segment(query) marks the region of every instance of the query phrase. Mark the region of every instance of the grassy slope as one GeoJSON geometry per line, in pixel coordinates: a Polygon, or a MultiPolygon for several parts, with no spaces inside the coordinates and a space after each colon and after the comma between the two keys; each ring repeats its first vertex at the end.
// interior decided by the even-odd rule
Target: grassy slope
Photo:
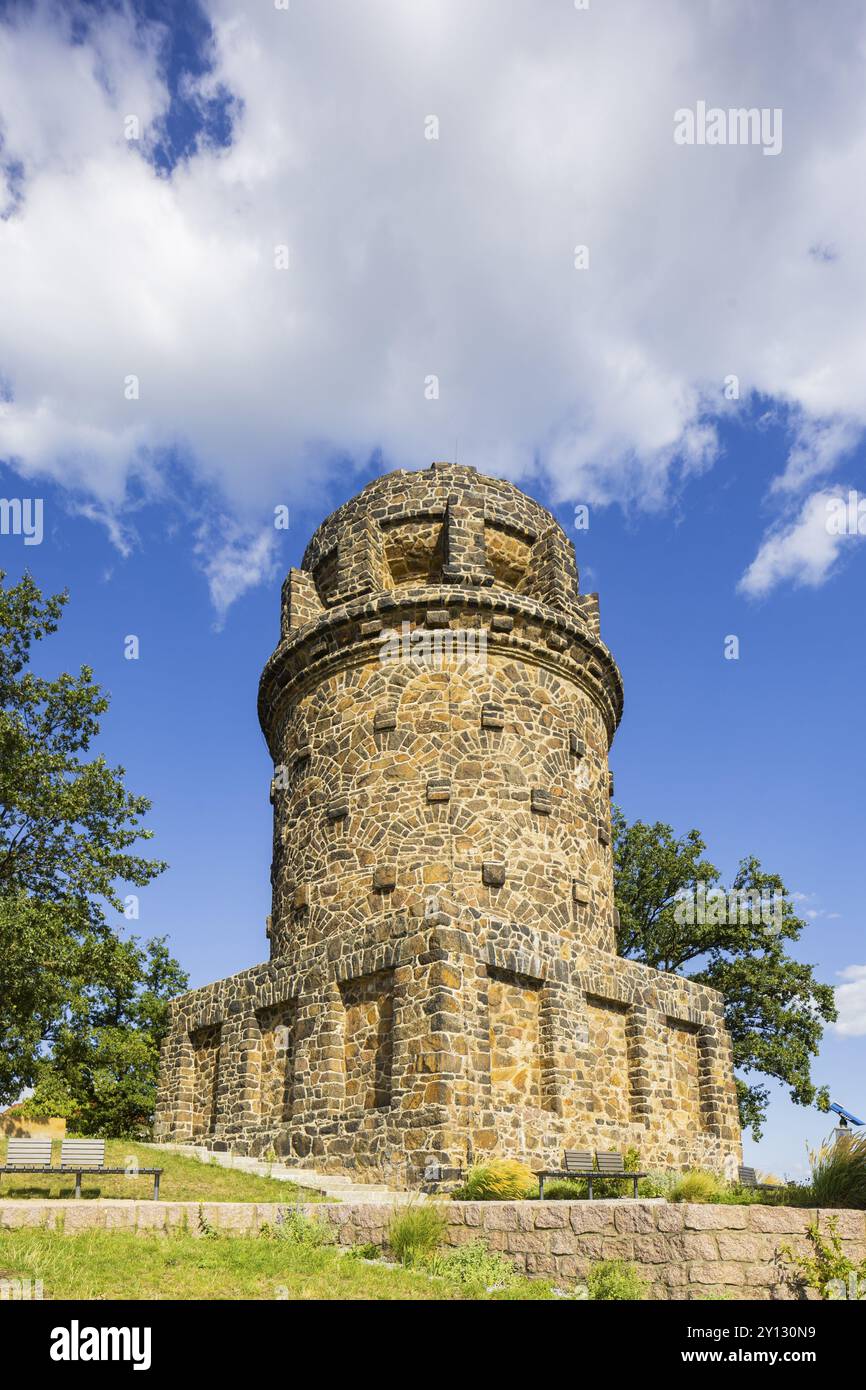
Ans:
{"type": "MultiPolygon", "coordinates": [[[[303,1201],[319,1201],[316,1194],[287,1183],[201,1162],[198,1158],[169,1152],[124,1140],[107,1140],[106,1145],[106,1167],[125,1167],[130,1157],[135,1157],[142,1167],[161,1167],[160,1199],[170,1201],[227,1201],[292,1202],[300,1195],[303,1201]]],[[[0,1179],[0,1198],[17,1198],[74,1197],[74,1178],[70,1176],[14,1175],[4,1174],[0,1179]]],[[[152,1196],[153,1177],[90,1177],[84,1176],[82,1184],[82,1198],[115,1197],[147,1199],[152,1196]]],[[[55,1142],[51,1160],[59,1165],[60,1147],[55,1142]]],[[[1,1152],[5,1161],[5,1145],[1,1152]]]]}
{"type": "Polygon", "coordinates": [[[203,1300],[449,1300],[468,1298],[500,1301],[549,1299],[548,1285],[521,1279],[514,1287],[488,1295],[481,1289],[456,1289],[443,1281],[406,1269],[367,1263],[342,1254],[332,1247],[304,1248],[284,1240],[237,1236],[199,1238],[186,1234],[168,1235],[97,1231],[67,1237],[43,1231],[0,1231],[0,1278],[42,1279],[44,1299],[203,1300]]]}

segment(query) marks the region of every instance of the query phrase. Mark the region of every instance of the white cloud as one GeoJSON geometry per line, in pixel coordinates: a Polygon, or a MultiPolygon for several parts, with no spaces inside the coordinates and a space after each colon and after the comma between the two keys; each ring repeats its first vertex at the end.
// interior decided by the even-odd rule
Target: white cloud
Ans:
{"type": "Polygon", "coordinates": [[[793,493],[800,491],[815,479],[832,471],[840,461],[854,450],[862,433],[862,427],[857,421],[840,417],[828,420],[812,419],[801,416],[795,423],[794,437],[784,472],[774,480],[773,491],[793,493]]]}
{"type": "Polygon", "coordinates": [[[863,538],[858,532],[838,534],[828,528],[828,507],[834,500],[844,503],[847,495],[844,488],[818,490],[806,500],[797,516],[772,529],[764,538],[756,556],[741,578],[738,589],[752,599],[764,597],[786,580],[796,585],[818,587],[828,579],[843,548],[863,538]]]}
{"type": "Polygon", "coordinates": [[[839,1015],[835,1028],[840,1035],[853,1037],[866,1035],[866,965],[849,965],[837,973],[844,983],[836,987],[835,997],[839,1015]]]}
{"type": "Polygon", "coordinates": [[[195,545],[196,557],[207,580],[211,599],[217,615],[217,628],[221,626],[229,607],[246,592],[261,583],[274,578],[277,567],[276,533],[273,528],[251,531],[228,518],[223,517],[217,522],[212,520],[200,525],[195,545]]]}
{"type": "MultiPolygon", "coordinates": [[[[796,428],[782,487],[788,494],[835,466],[866,424],[866,247],[859,232],[866,214],[866,13],[844,0],[829,14],[809,4],[781,31],[773,6],[630,0],[585,10],[513,0],[293,0],[290,11],[212,0],[216,68],[198,84],[202,98],[223,82],[238,100],[235,137],[229,150],[202,147],[166,179],[123,137],[124,116],[139,114],[146,136],[168,104],[157,57],[159,31],[117,15],[91,16],[92,38],[71,48],[63,37],[65,9],[28,11],[0,29],[0,158],[24,164],[23,201],[0,227],[0,367],[15,396],[0,420],[0,455],[68,482],[114,512],[123,509],[131,481],[158,489],[162,451],[174,449],[248,526],[275,502],[325,504],[329,467],[357,468],[381,445],[385,466],[416,467],[447,456],[516,477],[542,470],[557,498],[662,506],[681,476],[709,467],[717,457],[716,421],[761,392],[796,428]],[[757,148],[675,146],[674,111],[698,101],[784,108],[784,151],[771,160],[757,148]],[[727,375],[739,376],[741,403],[722,399],[727,375]],[[290,246],[290,270],[274,269],[274,246],[290,246]],[[573,269],[575,245],[590,247],[590,269],[573,269]],[[424,140],[427,115],[439,116],[440,140],[424,140]],[[139,377],[139,400],[124,399],[124,377],[139,377]],[[440,377],[439,400],[423,397],[428,374],[440,377]]],[[[756,593],[797,574],[785,535],[768,538],[749,572],[756,593]]],[[[833,557],[822,550],[806,563],[807,574],[826,574],[833,557]]]]}

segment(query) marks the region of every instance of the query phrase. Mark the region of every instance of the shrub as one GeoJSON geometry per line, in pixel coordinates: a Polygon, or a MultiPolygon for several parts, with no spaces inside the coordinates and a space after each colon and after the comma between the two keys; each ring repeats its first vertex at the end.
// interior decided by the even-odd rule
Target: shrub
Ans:
{"type": "Polygon", "coordinates": [[[810,1189],[812,1199],[816,1206],[866,1209],[866,1135],[853,1136],[824,1146],[815,1152],[810,1151],[809,1156],[811,1171],[810,1189]]]}
{"type": "Polygon", "coordinates": [[[434,1204],[408,1205],[392,1215],[389,1230],[389,1245],[399,1260],[405,1265],[414,1264],[434,1253],[442,1239],[446,1223],[443,1213],[434,1204]]]}
{"type": "Polygon", "coordinates": [[[680,1180],[680,1175],[669,1171],[654,1171],[638,1181],[638,1193],[640,1197],[651,1198],[662,1197],[670,1199],[672,1192],[680,1180]]]}
{"type": "Polygon", "coordinates": [[[266,1239],[282,1240],[289,1244],[306,1249],[318,1248],[331,1242],[333,1238],[329,1228],[318,1220],[309,1218],[302,1212],[289,1208],[280,1211],[275,1227],[265,1223],[259,1234],[266,1239]]]}
{"type": "Polygon", "coordinates": [[[549,1181],[545,1183],[545,1200],[581,1200],[588,1197],[588,1185],[585,1179],[564,1179],[562,1180],[549,1181]]]}
{"type": "Polygon", "coordinates": [[[456,1284],[478,1286],[483,1289],[498,1287],[507,1288],[514,1284],[518,1275],[506,1257],[490,1250],[479,1240],[468,1243],[449,1251],[434,1254],[424,1263],[430,1273],[456,1284]]]}
{"type": "Polygon", "coordinates": [[[736,1184],[729,1187],[720,1188],[718,1195],[713,1200],[721,1204],[736,1205],[780,1205],[780,1194],[784,1193],[784,1189],[780,1187],[772,1193],[736,1184]]]}
{"type": "Polygon", "coordinates": [[[518,1200],[537,1194],[537,1180],[528,1166],[516,1160],[500,1159],[485,1165],[478,1165],[470,1169],[463,1187],[452,1195],[459,1200],[518,1200]]]}
{"type": "Polygon", "coordinates": [[[828,1241],[820,1235],[817,1224],[810,1225],[806,1233],[813,1251],[811,1255],[793,1253],[788,1245],[780,1246],[779,1253],[784,1262],[794,1268],[793,1282],[800,1288],[810,1287],[816,1289],[824,1300],[844,1299],[850,1295],[859,1300],[866,1285],[866,1258],[857,1265],[844,1253],[841,1240],[838,1234],[838,1218],[832,1217],[829,1222],[830,1230],[828,1241]]]}
{"type": "Polygon", "coordinates": [[[597,1262],[589,1272],[586,1281],[590,1299],[594,1301],[639,1301],[645,1298],[647,1285],[637,1272],[634,1266],[619,1260],[610,1260],[597,1262]]]}
{"type": "Polygon", "coordinates": [[[670,1200],[676,1202],[700,1202],[709,1203],[718,1202],[725,1189],[724,1181],[715,1174],[706,1170],[695,1169],[682,1175],[670,1191],[670,1200]]]}

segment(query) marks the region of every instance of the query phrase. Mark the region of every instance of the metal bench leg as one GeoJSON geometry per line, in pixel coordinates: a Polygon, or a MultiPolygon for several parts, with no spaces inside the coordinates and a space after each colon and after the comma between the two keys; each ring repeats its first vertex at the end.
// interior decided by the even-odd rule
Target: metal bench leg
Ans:
{"type": "Polygon", "coordinates": [[[159,1197],[160,1174],[158,1173],[154,1175],[154,1182],[153,1201],[158,1201],[159,1197]]]}
{"type": "Polygon", "coordinates": [[[539,1200],[542,1201],[544,1200],[544,1183],[545,1179],[542,1175],[539,1179],[539,1200]]]}
{"type": "Polygon", "coordinates": [[[74,1195],[76,1199],[81,1198],[81,1185],[82,1175],[79,1170],[75,1175],[75,1190],[74,1195]]]}
{"type": "Polygon", "coordinates": [[[588,1176],[588,1194],[590,1202],[593,1198],[593,1181],[592,1176],[588,1176]]]}
{"type": "Polygon", "coordinates": [[[635,1200],[637,1200],[638,1192],[638,1180],[636,1177],[633,1179],[634,1189],[633,1195],[635,1200]]]}

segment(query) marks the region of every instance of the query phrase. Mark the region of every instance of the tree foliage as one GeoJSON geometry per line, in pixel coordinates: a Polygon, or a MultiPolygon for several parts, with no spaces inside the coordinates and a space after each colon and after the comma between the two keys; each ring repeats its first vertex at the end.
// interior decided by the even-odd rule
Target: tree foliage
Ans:
{"type": "Polygon", "coordinates": [[[53,1114],[66,1117],[72,1127],[82,1133],[113,1137],[139,1137],[148,1135],[157,1086],[160,1043],[167,1030],[168,1000],[187,987],[187,976],[171,956],[163,937],[141,945],[134,939],[118,943],[112,959],[110,982],[91,986],[84,997],[72,1004],[54,1033],[51,1054],[38,1063],[35,1091],[24,1109],[35,1115],[53,1114]]]}
{"type": "Polygon", "coordinates": [[[109,702],[86,665],[76,675],[40,676],[31,667],[34,646],[57,631],[68,594],[44,597],[29,574],[8,587],[0,571],[0,1104],[16,1099],[22,1089],[48,1077],[51,1056],[64,1059],[63,1074],[69,1079],[73,1049],[101,1048],[107,1067],[92,1069],[91,1089],[99,1087],[113,1065],[116,1074],[145,1076],[150,1048],[143,1035],[157,1036],[166,988],[182,985],[182,975],[160,941],[142,951],[135,941],[122,941],[108,915],[123,912],[122,885],[145,886],[166,867],[133,851],[135,844],[153,834],[141,824],[151,803],[125,789],[123,769],[90,752],[109,702]]]}
{"type": "Polygon", "coordinates": [[[827,1088],[814,1085],[810,1067],[822,1040],[824,1024],[837,1018],[833,987],[816,981],[813,967],[789,955],[788,944],[798,941],[806,923],[798,917],[780,876],[765,872],[755,856],[743,858],[732,883],[723,888],[720,873],[705,856],[706,845],[696,829],[679,838],[667,824],[628,823],[617,807],[613,813],[616,904],[620,915],[617,945],[620,954],[662,970],[676,972],[723,992],[727,1025],[732,1038],[741,1123],[759,1139],[771,1094],[765,1077],[787,1084],[794,1103],[827,1108],[827,1088]],[[709,899],[707,912],[683,912],[683,902],[699,902],[709,899]],[[758,913],[743,908],[748,901],[767,904],[771,910],[758,913]]]}

